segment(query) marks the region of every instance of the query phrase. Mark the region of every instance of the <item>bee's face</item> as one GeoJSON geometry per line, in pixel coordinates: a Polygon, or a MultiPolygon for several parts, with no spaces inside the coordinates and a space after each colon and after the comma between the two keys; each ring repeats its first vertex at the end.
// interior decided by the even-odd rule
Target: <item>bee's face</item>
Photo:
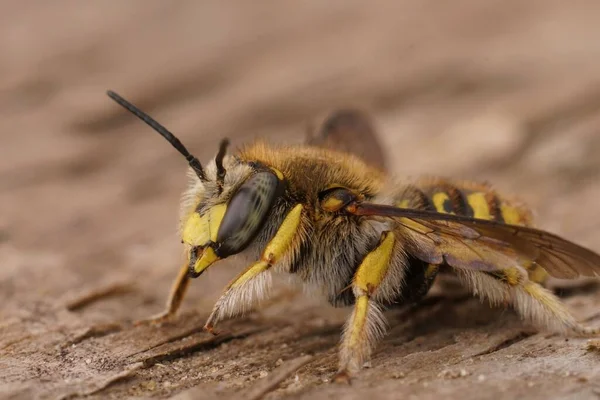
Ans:
{"type": "Polygon", "coordinates": [[[283,177],[281,172],[243,162],[229,155],[222,161],[227,174],[221,184],[217,178],[217,170],[214,161],[206,167],[207,181],[197,183],[195,197],[196,203],[188,214],[183,217],[181,233],[182,239],[188,250],[189,268],[189,276],[196,277],[216,261],[241,252],[249,245],[267,218],[274,201],[281,193],[283,186],[283,177]]]}

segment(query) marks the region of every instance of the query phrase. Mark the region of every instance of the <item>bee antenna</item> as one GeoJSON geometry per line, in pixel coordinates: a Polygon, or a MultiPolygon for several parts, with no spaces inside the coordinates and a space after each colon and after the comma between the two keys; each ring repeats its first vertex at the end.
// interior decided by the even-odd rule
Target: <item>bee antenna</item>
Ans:
{"type": "Polygon", "coordinates": [[[223,165],[223,161],[226,153],[227,148],[229,145],[229,140],[226,138],[220,141],[219,150],[215,159],[215,162],[217,170],[217,183],[221,189],[224,184],[224,179],[226,174],[226,170],[223,165]]]}
{"type": "Polygon", "coordinates": [[[191,167],[195,172],[200,180],[205,181],[207,180],[201,164],[197,158],[189,153],[185,146],[181,143],[179,139],[163,126],[148,115],[113,91],[109,90],[106,94],[113,100],[136,116],[156,131],[163,137],[177,150],[185,157],[191,167]]]}

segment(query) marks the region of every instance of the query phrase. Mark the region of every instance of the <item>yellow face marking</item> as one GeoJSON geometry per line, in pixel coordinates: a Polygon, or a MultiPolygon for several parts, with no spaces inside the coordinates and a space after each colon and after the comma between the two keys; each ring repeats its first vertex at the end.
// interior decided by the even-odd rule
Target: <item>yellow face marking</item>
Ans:
{"type": "Polygon", "coordinates": [[[450,198],[447,193],[441,192],[436,192],[432,197],[432,201],[436,209],[439,213],[447,213],[445,210],[444,204],[446,201],[450,201],[450,198]]]}
{"type": "Polygon", "coordinates": [[[219,258],[211,247],[207,247],[204,251],[202,255],[196,262],[194,266],[194,271],[198,274],[202,273],[202,272],[219,259],[219,258]]]}
{"type": "Polygon", "coordinates": [[[209,233],[210,233],[207,224],[207,219],[201,217],[196,211],[190,215],[183,228],[182,235],[182,240],[187,243],[193,246],[202,245],[206,244],[210,240],[209,233]]]}
{"type": "Polygon", "coordinates": [[[217,234],[221,223],[225,214],[227,207],[225,204],[220,204],[213,206],[207,214],[209,219],[209,223],[210,237],[211,241],[216,242],[217,238],[217,234]]]}
{"type": "Polygon", "coordinates": [[[298,229],[300,223],[303,207],[302,205],[298,204],[288,213],[272,240],[267,245],[263,253],[263,261],[267,262],[271,265],[280,260],[290,246],[293,239],[298,229]]]}
{"type": "Polygon", "coordinates": [[[269,268],[269,264],[264,261],[258,261],[241,274],[237,279],[229,285],[229,288],[232,288],[240,286],[244,284],[252,279],[269,268]]]}
{"type": "Polygon", "coordinates": [[[521,220],[521,216],[517,209],[506,204],[501,204],[500,209],[504,220],[507,224],[511,224],[515,225],[520,224],[521,220]]]}
{"type": "Polygon", "coordinates": [[[361,336],[366,320],[368,308],[368,304],[369,298],[365,295],[361,296],[358,296],[355,303],[354,317],[352,323],[351,334],[350,338],[349,343],[351,347],[359,346],[361,342],[361,336]]]}
{"type": "Polygon", "coordinates": [[[484,193],[479,192],[475,192],[467,195],[467,202],[471,207],[474,213],[474,218],[490,220],[492,217],[490,213],[489,205],[487,201],[484,193]]]}
{"type": "Polygon", "coordinates": [[[366,255],[359,267],[354,278],[357,286],[367,294],[371,294],[379,285],[383,279],[388,269],[395,241],[394,233],[390,232],[386,232],[382,235],[383,239],[375,249],[366,255]]]}
{"type": "Polygon", "coordinates": [[[212,207],[208,212],[201,216],[196,212],[192,213],[185,224],[182,233],[182,240],[186,243],[193,246],[205,246],[210,241],[216,241],[218,230],[226,210],[227,206],[224,204],[220,204],[212,207]]]}

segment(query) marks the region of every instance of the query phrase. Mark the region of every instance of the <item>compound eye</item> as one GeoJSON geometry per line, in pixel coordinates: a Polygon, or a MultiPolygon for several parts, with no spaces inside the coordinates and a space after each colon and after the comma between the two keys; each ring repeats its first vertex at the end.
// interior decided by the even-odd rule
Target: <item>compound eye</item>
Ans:
{"type": "Polygon", "coordinates": [[[319,193],[320,206],[324,211],[329,212],[337,212],[351,203],[359,199],[359,196],[352,191],[346,188],[340,187],[335,187],[330,189],[325,190],[319,193]]]}
{"type": "Polygon", "coordinates": [[[252,176],[243,184],[239,188],[230,201],[218,231],[216,253],[220,258],[224,258],[244,250],[254,237],[265,221],[272,205],[279,194],[282,183],[274,173],[268,172],[259,172],[252,176]]]}

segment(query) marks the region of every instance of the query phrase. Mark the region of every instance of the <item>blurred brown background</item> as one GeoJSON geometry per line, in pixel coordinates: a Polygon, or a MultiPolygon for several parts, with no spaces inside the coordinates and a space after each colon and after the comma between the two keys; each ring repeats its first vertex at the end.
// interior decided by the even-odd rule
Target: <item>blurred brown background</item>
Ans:
{"type": "MultiPolygon", "coordinates": [[[[392,314],[390,334],[351,389],[326,383],[336,366],[336,345],[347,310],[334,310],[316,299],[274,302],[262,312],[222,326],[233,335],[224,343],[213,343],[198,331],[220,290],[240,265],[228,261],[193,283],[179,321],[161,328],[131,327],[126,323],[161,310],[182,256],[176,230],[179,197],[186,184],[184,160],[156,134],[112,102],[104,93],[112,88],[169,127],[203,161],[214,155],[220,137],[230,137],[234,147],[258,137],[280,142],[302,142],[308,123],[331,109],[347,105],[365,107],[375,118],[392,173],[399,175],[437,174],[491,181],[501,191],[518,194],[535,209],[540,226],[600,251],[598,200],[600,196],[600,3],[593,1],[460,1],[450,2],[429,1],[309,1],[285,4],[277,1],[244,1],[4,2],[0,16],[0,397],[11,398],[65,398],[91,394],[93,398],[156,397],[198,398],[245,396],[275,375],[274,369],[306,352],[316,357],[269,392],[268,398],[427,398],[597,398],[600,355],[586,350],[586,342],[532,333],[510,312],[490,311],[475,300],[434,305],[413,315],[392,314]],[[183,357],[173,356],[173,349],[190,341],[201,344],[183,357]]],[[[564,299],[578,317],[597,325],[600,293],[576,291],[564,299]]]]}

